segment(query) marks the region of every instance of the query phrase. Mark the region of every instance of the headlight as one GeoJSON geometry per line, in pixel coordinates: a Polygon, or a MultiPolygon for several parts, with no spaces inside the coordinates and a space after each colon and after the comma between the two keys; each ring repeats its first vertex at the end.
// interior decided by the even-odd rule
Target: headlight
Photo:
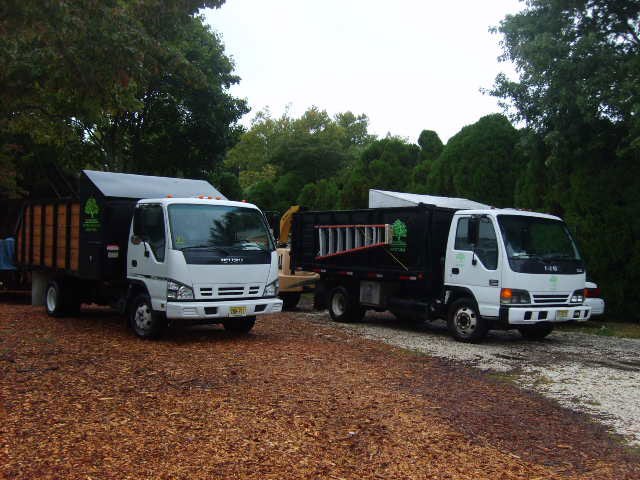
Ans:
{"type": "Polygon", "coordinates": [[[264,290],[264,294],[262,294],[266,297],[275,297],[278,295],[279,289],[279,281],[277,278],[275,281],[267,285],[264,290]]]}
{"type": "Polygon", "coordinates": [[[529,293],[527,291],[507,288],[502,288],[500,295],[500,304],[531,304],[529,293]]]}
{"type": "Polygon", "coordinates": [[[174,281],[169,280],[167,283],[167,300],[193,300],[194,296],[192,288],[174,281]]]}
{"type": "Polygon", "coordinates": [[[570,303],[575,303],[582,304],[584,300],[584,289],[579,289],[581,290],[576,290],[572,295],[571,300],[570,298],[570,303]]]}

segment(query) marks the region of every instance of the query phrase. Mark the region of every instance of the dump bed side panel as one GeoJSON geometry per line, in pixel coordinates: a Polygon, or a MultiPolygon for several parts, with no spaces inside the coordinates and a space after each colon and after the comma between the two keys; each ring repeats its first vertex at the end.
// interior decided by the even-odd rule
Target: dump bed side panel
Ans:
{"type": "Polygon", "coordinates": [[[347,275],[362,279],[378,279],[382,281],[405,281],[412,285],[412,290],[419,285],[423,295],[432,296],[439,294],[442,286],[444,258],[450,224],[455,210],[426,206],[385,208],[345,211],[307,212],[295,214],[292,232],[292,260],[294,268],[319,272],[328,275],[347,275]],[[342,254],[327,256],[319,255],[327,250],[320,245],[320,226],[340,226],[341,225],[390,225],[392,233],[392,241],[388,245],[349,251],[342,254]]]}
{"type": "Polygon", "coordinates": [[[348,269],[352,271],[371,271],[375,269],[381,272],[423,272],[428,267],[427,256],[428,247],[427,228],[431,213],[428,209],[413,207],[398,208],[319,212],[307,212],[296,214],[294,222],[294,232],[292,236],[292,251],[295,266],[306,270],[318,268],[329,269],[348,269]],[[344,253],[321,258],[320,235],[320,227],[341,226],[353,226],[382,225],[387,225],[391,227],[393,239],[390,245],[348,251],[344,253]]]}
{"type": "Polygon", "coordinates": [[[16,264],[22,268],[31,269],[55,269],[77,274],[79,269],[80,249],[80,204],[76,202],[60,201],[53,202],[35,202],[27,204],[23,209],[20,223],[16,237],[16,264]]]}

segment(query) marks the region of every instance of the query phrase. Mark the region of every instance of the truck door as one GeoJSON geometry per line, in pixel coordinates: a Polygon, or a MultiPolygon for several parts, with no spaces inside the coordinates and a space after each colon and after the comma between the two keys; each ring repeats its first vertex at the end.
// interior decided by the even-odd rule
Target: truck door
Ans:
{"type": "Polygon", "coordinates": [[[465,287],[473,293],[482,316],[495,317],[499,316],[499,301],[501,280],[499,266],[499,254],[496,230],[491,219],[486,216],[474,217],[470,215],[457,217],[457,224],[450,234],[445,266],[445,284],[453,286],[465,287]],[[470,232],[469,228],[470,222],[478,222],[477,242],[474,246],[469,237],[470,232]]]}
{"type": "Polygon", "coordinates": [[[167,268],[165,261],[166,247],[166,233],[164,213],[162,206],[157,204],[141,204],[135,209],[132,233],[128,247],[127,270],[129,278],[143,281],[149,292],[154,310],[161,310],[160,304],[166,302],[167,268]]]}

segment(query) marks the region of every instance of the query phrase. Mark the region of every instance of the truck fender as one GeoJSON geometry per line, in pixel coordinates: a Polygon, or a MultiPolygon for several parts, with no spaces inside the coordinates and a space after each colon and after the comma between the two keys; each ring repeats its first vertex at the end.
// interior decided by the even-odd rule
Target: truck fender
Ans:
{"type": "Polygon", "coordinates": [[[146,284],[140,280],[129,280],[129,285],[127,289],[126,297],[124,300],[124,313],[128,314],[130,305],[134,298],[141,293],[149,294],[146,284]]]}
{"type": "Polygon", "coordinates": [[[452,287],[446,286],[445,289],[444,303],[446,310],[454,302],[459,299],[466,297],[472,299],[477,305],[477,301],[474,295],[471,290],[465,287],[451,286],[452,287]]]}

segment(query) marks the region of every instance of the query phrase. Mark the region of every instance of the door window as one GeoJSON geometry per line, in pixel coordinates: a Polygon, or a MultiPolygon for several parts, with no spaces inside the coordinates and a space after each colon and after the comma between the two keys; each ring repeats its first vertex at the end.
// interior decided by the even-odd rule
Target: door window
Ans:
{"type": "MultiPolygon", "coordinates": [[[[475,247],[475,254],[477,257],[488,270],[496,270],[498,262],[498,250],[496,234],[492,223],[489,218],[483,217],[479,219],[478,243],[475,247]]],[[[474,247],[470,242],[468,236],[468,231],[469,217],[464,217],[459,219],[457,228],[454,249],[459,250],[474,251],[474,247]]]]}
{"type": "Polygon", "coordinates": [[[155,258],[159,262],[163,262],[165,257],[165,247],[166,243],[165,236],[165,224],[163,211],[161,205],[140,205],[134,219],[134,234],[140,237],[149,244],[151,250],[155,258]]]}

